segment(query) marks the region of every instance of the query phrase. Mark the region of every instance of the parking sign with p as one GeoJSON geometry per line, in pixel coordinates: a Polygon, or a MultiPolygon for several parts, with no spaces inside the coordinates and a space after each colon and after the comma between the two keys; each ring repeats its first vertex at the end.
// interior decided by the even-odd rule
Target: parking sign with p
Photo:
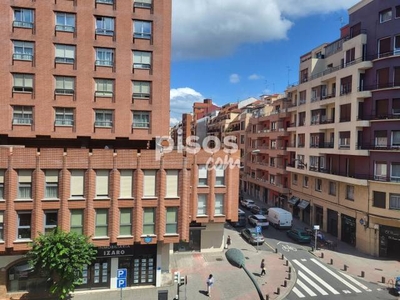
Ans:
{"type": "Polygon", "coordinates": [[[117,272],[117,288],[123,288],[127,287],[127,269],[125,268],[123,269],[118,269],[117,272]]]}

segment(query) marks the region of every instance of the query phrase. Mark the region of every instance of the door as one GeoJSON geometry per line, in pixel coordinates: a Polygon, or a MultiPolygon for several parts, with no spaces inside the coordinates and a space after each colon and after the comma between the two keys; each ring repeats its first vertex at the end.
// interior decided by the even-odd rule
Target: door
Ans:
{"type": "Polygon", "coordinates": [[[93,265],[91,267],[91,274],[92,282],[91,286],[94,287],[109,287],[110,273],[110,266],[109,259],[105,258],[101,258],[103,259],[97,259],[93,265]]]}

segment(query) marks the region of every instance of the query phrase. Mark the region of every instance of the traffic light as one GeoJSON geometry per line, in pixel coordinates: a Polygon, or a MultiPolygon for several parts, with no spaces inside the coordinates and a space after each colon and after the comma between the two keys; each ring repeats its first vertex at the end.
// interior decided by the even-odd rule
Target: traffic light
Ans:
{"type": "Polygon", "coordinates": [[[181,282],[180,272],[178,271],[176,272],[174,272],[174,282],[180,284],[181,282]]]}
{"type": "Polygon", "coordinates": [[[181,277],[180,280],[180,285],[182,285],[186,284],[186,282],[185,277],[181,277]]]}

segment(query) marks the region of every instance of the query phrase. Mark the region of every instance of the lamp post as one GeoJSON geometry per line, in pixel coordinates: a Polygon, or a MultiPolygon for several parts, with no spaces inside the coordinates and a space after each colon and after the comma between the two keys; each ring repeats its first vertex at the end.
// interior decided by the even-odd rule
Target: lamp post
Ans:
{"type": "Polygon", "coordinates": [[[245,266],[245,258],[241,250],[240,250],[236,248],[231,248],[226,251],[225,255],[230,264],[238,268],[242,268],[246,273],[254,285],[258,293],[260,300],[265,300],[258,284],[251,273],[252,272],[249,272],[245,266]]]}

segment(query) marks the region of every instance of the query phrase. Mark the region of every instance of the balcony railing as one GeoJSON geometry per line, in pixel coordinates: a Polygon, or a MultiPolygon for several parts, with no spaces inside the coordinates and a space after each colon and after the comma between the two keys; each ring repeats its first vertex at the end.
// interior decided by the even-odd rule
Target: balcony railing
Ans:
{"type": "Polygon", "coordinates": [[[75,31],[75,27],[74,26],[66,25],[56,25],[55,28],[56,31],[74,32],[75,31]]]}
{"type": "Polygon", "coordinates": [[[362,87],[359,88],[359,91],[369,91],[381,89],[390,88],[400,87],[400,82],[387,82],[383,83],[378,83],[371,85],[366,85],[362,87]]]}
{"type": "Polygon", "coordinates": [[[312,143],[310,144],[310,148],[317,148],[326,149],[330,149],[334,148],[334,144],[333,142],[330,142],[326,143],[312,143]]]}
{"type": "Polygon", "coordinates": [[[33,24],[35,23],[32,22],[18,21],[14,21],[13,23],[13,27],[29,28],[33,28],[33,24]]]}
{"type": "Polygon", "coordinates": [[[33,55],[31,54],[16,53],[12,55],[14,60],[19,60],[32,61],[33,59],[33,55]]]}
{"type": "Polygon", "coordinates": [[[400,177],[394,176],[389,176],[370,174],[366,174],[350,172],[342,172],[334,170],[330,170],[326,168],[315,168],[310,167],[310,171],[321,173],[334,175],[339,176],[364,180],[369,180],[387,182],[400,182],[400,177]]]}

